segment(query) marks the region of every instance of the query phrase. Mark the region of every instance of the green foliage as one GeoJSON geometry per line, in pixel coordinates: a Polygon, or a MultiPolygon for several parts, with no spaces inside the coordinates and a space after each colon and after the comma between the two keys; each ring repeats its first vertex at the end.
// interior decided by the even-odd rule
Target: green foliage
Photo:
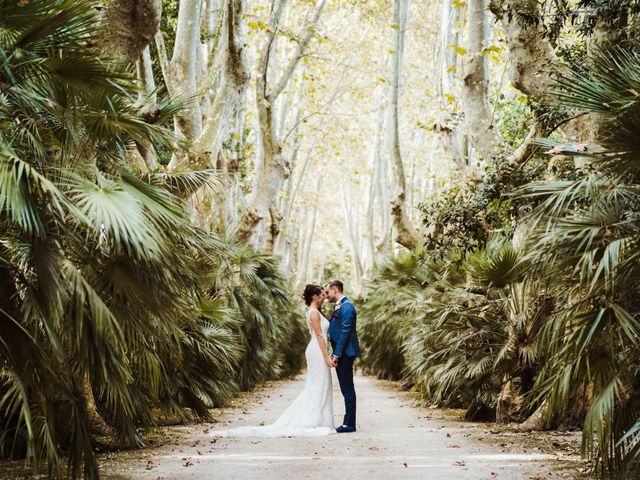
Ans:
{"type": "Polygon", "coordinates": [[[538,398],[544,398],[555,412],[566,409],[575,390],[587,389],[592,393],[583,431],[583,449],[595,462],[597,472],[601,478],[627,478],[638,469],[637,422],[640,412],[640,385],[638,381],[640,316],[639,263],[640,231],[638,227],[640,153],[638,149],[640,104],[636,92],[640,87],[640,58],[635,50],[596,51],[588,62],[578,65],[561,77],[558,99],[565,107],[580,112],[600,114],[598,146],[546,141],[552,152],[585,159],[588,163],[576,180],[529,185],[524,193],[542,200],[530,218],[536,227],[532,240],[530,257],[538,275],[549,277],[556,302],[562,307],[542,331],[542,340],[549,348],[549,360],[541,370],[536,387],[538,398]]]}
{"type": "Polygon", "coordinates": [[[620,44],[632,41],[637,35],[637,16],[640,11],[640,4],[635,0],[579,0],[571,3],[566,0],[546,0],[542,2],[521,2],[513,4],[507,8],[500,9],[494,8],[494,13],[498,16],[516,17],[520,25],[540,27],[555,47],[568,37],[567,32],[576,32],[582,37],[593,37],[603,33],[609,36],[608,40],[620,44]],[[544,11],[544,15],[539,14],[544,11]]]}
{"type": "MultiPolygon", "coordinates": [[[[442,258],[448,255],[450,251],[457,250],[463,259],[468,252],[483,248],[493,233],[498,232],[504,236],[509,236],[516,222],[532,208],[532,199],[515,199],[510,196],[517,188],[535,179],[541,178],[545,174],[546,166],[538,156],[523,165],[512,165],[504,159],[499,159],[492,165],[487,167],[484,176],[480,180],[439,192],[433,200],[419,205],[427,232],[426,248],[442,258]]],[[[565,174],[565,172],[554,172],[554,174],[565,174]]]]}
{"type": "Polygon", "coordinates": [[[487,248],[473,254],[464,263],[456,256],[437,261],[431,252],[417,251],[392,259],[378,271],[367,291],[361,320],[362,360],[364,370],[384,378],[402,379],[424,399],[433,404],[466,408],[470,418],[492,416],[486,412],[495,411],[497,399],[503,383],[516,376],[525,377],[530,387],[530,369],[538,361],[534,339],[547,305],[544,301],[527,304],[524,298],[531,298],[538,286],[522,281],[526,265],[521,254],[508,243],[493,240],[487,248]]]}
{"type": "Polygon", "coordinates": [[[542,23],[547,36],[555,43],[559,42],[564,31],[568,28],[575,28],[581,36],[588,37],[597,34],[599,30],[614,33],[618,42],[631,40],[638,33],[635,18],[640,11],[640,4],[635,0],[618,0],[612,1],[590,0],[582,0],[575,2],[568,2],[564,0],[551,0],[546,2],[549,9],[550,14],[545,17],[542,23]]]}
{"type": "Polygon", "coordinates": [[[286,296],[286,282],[276,267],[276,259],[217,238],[192,225],[176,193],[216,184],[209,172],[175,175],[153,173],[140,177],[127,170],[128,151],[136,143],[168,144],[171,133],[162,127],[163,117],[177,107],[168,105],[152,120],[136,106],[134,85],[122,65],[107,63],[91,45],[97,44],[97,14],[92,1],[0,1],[0,285],[0,455],[9,456],[25,455],[35,467],[44,458],[52,478],[99,477],[93,448],[102,427],[110,429],[122,445],[141,445],[140,427],[153,426],[156,412],[186,420],[210,417],[209,408],[222,405],[241,388],[248,388],[265,379],[288,375],[300,369],[304,342],[290,342],[304,332],[297,306],[286,296]]]}
{"type": "Polygon", "coordinates": [[[230,270],[225,269],[215,276],[235,279],[230,283],[224,282],[218,287],[228,298],[228,304],[243,319],[239,333],[242,337],[245,352],[240,361],[238,372],[238,382],[242,389],[249,389],[265,379],[277,379],[297,372],[302,366],[303,356],[301,355],[305,344],[303,340],[308,334],[300,311],[287,295],[285,280],[279,272],[276,258],[255,251],[249,247],[244,246],[236,249],[229,261],[230,270]]]}
{"type": "Polygon", "coordinates": [[[597,145],[545,139],[538,142],[553,159],[548,164],[537,156],[515,171],[497,161],[488,178],[458,190],[452,190],[431,204],[422,206],[425,224],[431,227],[426,250],[395,259],[380,270],[369,288],[362,325],[365,369],[381,376],[403,379],[427,400],[435,404],[463,406],[472,414],[491,408],[504,408],[500,402],[506,387],[518,386],[517,394],[523,406],[513,419],[522,420],[537,407],[544,406],[547,423],[568,414],[583,421],[583,448],[599,478],[629,478],[638,474],[640,463],[640,289],[640,227],[640,149],[640,54],[635,50],[618,48],[608,51],[595,50],[558,76],[554,108],[567,116],[598,114],[593,124],[597,145]],[[515,232],[527,241],[523,252],[498,237],[509,238],[515,232]],[[573,412],[584,404],[586,412],[573,412]]]}
{"type": "Polygon", "coordinates": [[[494,111],[493,115],[499,124],[499,130],[502,137],[508,147],[514,149],[518,147],[525,139],[530,126],[534,120],[527,97],[519,93],[505,94],[501,91],[504,87],[505,82],[504,77],[500,83],[494,81],[491,86],[495,92],[494,111]]]}
{"type": "Polygon", "coordinates": [[[385,379],[401,379],[405,366],[405,358],[402,351],[404,342],[415,316],[419,311],[424,300],[424,288],[433,278],[432,272],[423,265],[424,261],[419,255],[405,254],[390,260],[378,269],[377,274],[368,287],[362,308],[359,337],[363,345],[361,362],[365,371],[385,379]]]}

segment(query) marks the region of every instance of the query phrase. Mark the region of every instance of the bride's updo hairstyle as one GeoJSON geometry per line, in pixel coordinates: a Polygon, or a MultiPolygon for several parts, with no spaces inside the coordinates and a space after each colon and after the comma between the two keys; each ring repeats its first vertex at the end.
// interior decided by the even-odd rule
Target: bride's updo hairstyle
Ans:
{"type": "Polygon", "coordinates": [[[319,285],[311,284],[307,284],[304,291],[303,296],[306,306],[310,306],[312,299],[313,296],[322,293],[322,289],[319,285]]]}

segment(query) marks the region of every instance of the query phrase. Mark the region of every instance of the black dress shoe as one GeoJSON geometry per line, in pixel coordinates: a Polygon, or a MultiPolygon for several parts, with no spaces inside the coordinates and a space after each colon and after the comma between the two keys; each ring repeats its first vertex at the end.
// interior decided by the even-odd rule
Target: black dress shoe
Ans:
{"type": "Polygon", "coordinates": [[[356,430],[357,429],[353,426],[347,426],[343,425],[336,428],[336,430],[337,433],[344,433],[355,432],[356,430]]]}

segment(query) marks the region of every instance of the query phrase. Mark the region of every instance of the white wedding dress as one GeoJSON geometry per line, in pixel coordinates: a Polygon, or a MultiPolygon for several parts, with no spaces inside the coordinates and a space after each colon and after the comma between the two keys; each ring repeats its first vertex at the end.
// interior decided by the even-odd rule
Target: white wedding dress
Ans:
{"type": "MultiPolygon", "coordinates": [[[[311,313],[319,311],[311,308],[306,312],[307,324],[311,337],[306,349],[305,354],[307,365],[307,374],[304,388],[293,402],[273,424],[264,426],[246,426],[208,432],[210,436],[229,437],[278,437],[301,436],[321,436],[336,433],[333,424],[332,382],[330,369],[326,364],[321,349],[311,325],[311,313]]],[[[326,345],[329,322],[321,313],[321,331],[326,345]]]]}

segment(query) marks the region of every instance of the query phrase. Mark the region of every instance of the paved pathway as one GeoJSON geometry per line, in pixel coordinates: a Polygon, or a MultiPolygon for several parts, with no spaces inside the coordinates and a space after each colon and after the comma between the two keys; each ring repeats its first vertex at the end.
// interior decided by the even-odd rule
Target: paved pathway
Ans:
{"type": "MultiPolygon", "coordinates": [[[[274,382],[243,397],[238,407],[221,410],[222,415],[218,423],[180,427],[169,427],[162,431],[170,441],[163,446],[142,451],[110,454],[101,458],[106,479],[247,479],[276,480],[344,478],[354,479],[419,479],[442,480],[485,479],[534,480],[565,478],[575,479],[577,469],[582,466],[572,449],[576,443],[576,434],[546,434],[539,440],[539,434],[525,435],[499,431],[491,424],[473,424],[460,421],[446,412],[416,406],[409,393],[400,391],[393,384],[368,377],[356,376],[356,389],[358,393],[358,429],[357,433],[334,435],[321,438],[236,438],[214,439],[205,433],[211,428],[272,423],[301,389],[304,376],[291,381],[274,382]]],[[[341,423],[343,405],[334,372],[334,399],[336,424],[341,423]]]]}

